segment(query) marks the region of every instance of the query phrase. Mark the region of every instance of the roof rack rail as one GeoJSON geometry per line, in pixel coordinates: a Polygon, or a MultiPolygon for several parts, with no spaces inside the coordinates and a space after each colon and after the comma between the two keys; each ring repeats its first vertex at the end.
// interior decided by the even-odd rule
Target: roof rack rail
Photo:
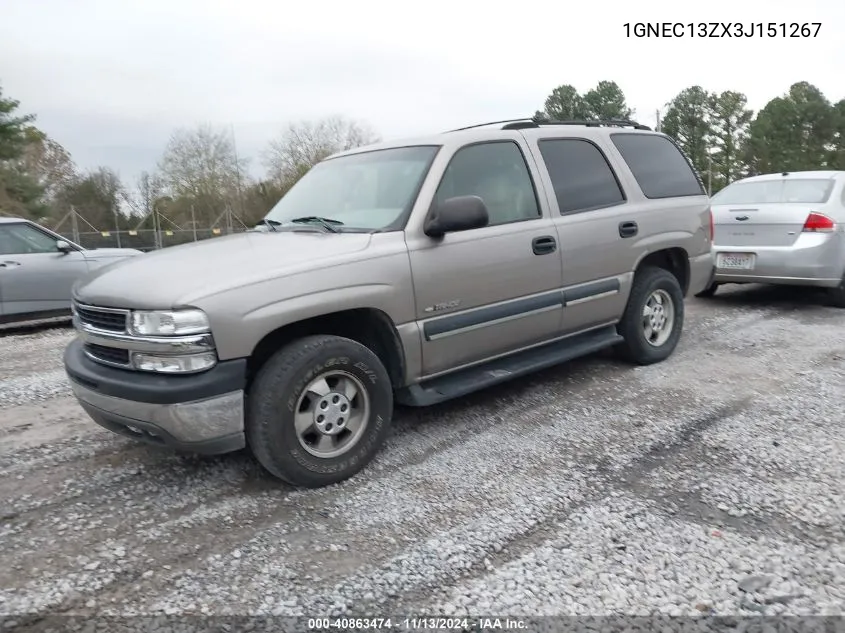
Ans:
{"type": "Polygon", "coordinates": [[[623,119],[591,120],[558,120],[536,119],[530,119],[506,124],[502,129],[508,130],[515,129],[519,129],[536,128],[545,125],[580,125],[590,127],[632,127],[639,130],[646,130],[651,131],[651,128],[634,121],[623,119]]]}
{"type": "MultiPolygon", "coordinates": [[[[524,117],[522,118],[510,119],[476,124],[446,131],[448,133],[461,131],[492,125],[511,124],[519,122],[529,122],[533,121],[532,117],[524,117]]],[[[502,129],[512,129],[506,126],[502,129]]]]}
{"type": "Polygon", "coordinates": [[[462,131],[482,127],[493,125],[502,125],[502,130],[515,130],[537,128],[546,125],[580,125],[590,127],[632,127],[639,130],[644,130],[651,131],[650,127],[640,124],[637,122],[625,119],[589,120],[551,120],[534,116],[532,117],[527,117],[504,120],[481,123],[450,130],[446,133],[462,131]]]}

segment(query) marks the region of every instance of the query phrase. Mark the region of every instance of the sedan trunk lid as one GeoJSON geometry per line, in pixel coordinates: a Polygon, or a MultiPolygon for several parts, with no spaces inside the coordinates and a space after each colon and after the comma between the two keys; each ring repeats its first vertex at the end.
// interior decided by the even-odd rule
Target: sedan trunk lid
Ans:
{"type": "Polygon", "coordinates": [[[790,246],[797,240],[810,213],[819,209],[803,204],[758,204],[756,205],[716,205],[712,207],[715,231],[715,244],[722,246],[790,246]]]}
{"type": "Polygon", "coordinates": [[[836,180],[831,177],[810,177],[806,174],[784,174],[775,176],[765,176],[733,183],[714,196],[712,200],[715,234],[714,243],[719,246],[742,246],[781,247],[793,245],[800,236],[811,213],[824,213],[836,180]]]}

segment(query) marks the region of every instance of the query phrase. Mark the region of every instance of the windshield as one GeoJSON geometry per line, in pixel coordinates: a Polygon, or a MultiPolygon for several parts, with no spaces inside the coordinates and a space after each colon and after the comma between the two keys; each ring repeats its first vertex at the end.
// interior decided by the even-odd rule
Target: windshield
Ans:
{"type": "Polygon", "coordinates": [[[331,159],[318,164],[296,183],[269,212],[265,219],[273,223],[287,224],[296,219],[315,216],[338,221],[332,224],[342,231],[351,229],[380,230],[400,228],[406,211],[410,210],[422,181],[439,147],[433,146],[413,146],[372,151],[331,159]]]}
{"type": "Polygon", "coordinates": [[[834,179],[780,179],[732,184],[713,196],[711,201],[715,204],[746,204],[791,203],[822,204],[827,202],[834,184],[834,179]]]}

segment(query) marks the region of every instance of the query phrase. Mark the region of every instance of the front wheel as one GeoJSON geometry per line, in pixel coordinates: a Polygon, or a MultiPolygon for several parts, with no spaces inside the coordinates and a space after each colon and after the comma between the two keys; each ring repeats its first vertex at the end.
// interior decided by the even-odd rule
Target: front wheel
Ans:
{"type": "Polygon", "coordinates": [[[653,267],[648,267],[636,273],[626,309],[620,322],[617,326],[617,332],[626,339],[616,349],[626,360],[642,365],[646,365],[662,361],[672,354],[680,338],[683,326],[684,314],[684,305],[683,294],[676,277],[665,269],[653,267]]]}
{"type": "Polygon", "coordinates": [[[352,340],[335,336],[310,336],[296,341],[277,351],[259,371],[249,391],[246,428],[248,444],[259,463],[273,475],[294,485],[314,488],[340,482],[354,475],[370,462],[381,446],[388,432],[393,410],[392,386],[384,366],[371,350],[352,340]]]}

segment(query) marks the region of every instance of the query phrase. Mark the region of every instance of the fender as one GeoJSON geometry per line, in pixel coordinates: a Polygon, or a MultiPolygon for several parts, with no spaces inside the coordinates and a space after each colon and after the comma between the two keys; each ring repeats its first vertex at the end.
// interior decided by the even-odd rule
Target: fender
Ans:
{"type": "Polygon", "coordinates": [[[266,335],[286,325],[347,310],[366,308],[381,311],[389,320],[396,331],[413,311],[413,298],[410,292],[386,283],[376,284],[365,284],[334,288],[287,297],[273,302],[250,307],[243,312],[229,311],[225,317],[220,316],[212,325],[219,358],[223,360],[248,356],[266,335]],[[223,332],[225,336],[218,336],[216,332],[223,332]],[[219,322],[222,317],[227,322],[219,322]]]}

